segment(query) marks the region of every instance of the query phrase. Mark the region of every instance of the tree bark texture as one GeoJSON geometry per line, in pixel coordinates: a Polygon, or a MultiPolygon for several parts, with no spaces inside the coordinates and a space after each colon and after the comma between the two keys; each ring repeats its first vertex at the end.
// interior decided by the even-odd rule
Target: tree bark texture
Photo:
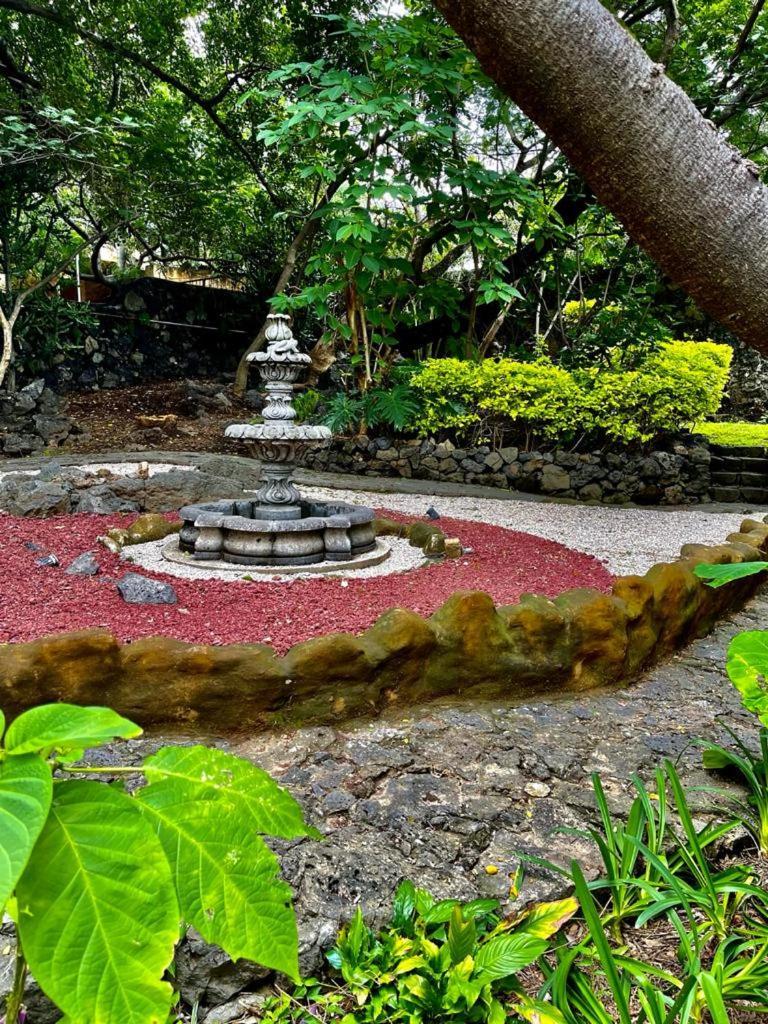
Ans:
{"type": "Polygon", "coordinates": [[[486,73],[547,133],[589,184],[600,202],[617,216],[631,236],[698,305],[745,342],[768,353],[768,190],[758,179],[756,170],[699,112],[684,91],[672,82],[598,0],[433,0],[436,6],[477,56],[486,73]]]}

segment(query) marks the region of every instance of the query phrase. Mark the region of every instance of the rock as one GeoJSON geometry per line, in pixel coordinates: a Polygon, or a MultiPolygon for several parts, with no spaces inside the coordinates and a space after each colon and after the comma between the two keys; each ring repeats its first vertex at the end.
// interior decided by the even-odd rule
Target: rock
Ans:
{"type": "Polygon", "coordinates": [[[35,564],[40,567],[58,567],[60,563],[56,555],[51,553],[35,560],[35,564]]]}
{"type": "Polygon", "coordinates": [[[136,573],[128,573],[117,582],[117,588],[123,598],[127,603],[138,604],[176,604],[178,599],[175,589],[169,583],[148,578],[136,573]]]}
{"type": "Polygon", "coordinates": [[[429,557],[434,557],[445,553],[445,548],[446,540],[442,532],[431,534],[423,548],[424,554],[429,557]]]}
{"type": "Polygon", "coordinates": [[[71,421],[68,417],[62,416],[56,416],[36,415],[34,418],[35,430],[36,434],[40,436],[47,445],[53,443],[59,443],[65,440],[69,435],[71,431],[71,421]]]}
{"type": "Polygon", "coordinates": [[[552,791],[550,786],[541,782],[530,782],[525,785],[524,790],[527,795],[536,799],[542,799],[548,797],[552,791]]]}
{"type": "Polygon", "coordinates": [[[64,571],[70,575],[82,575],[89,576],[96,575],[99,571],[100,567],[93,552],[87,551],[76,557],[64,571]]]}
{"type": "Polygon", "coordinates": [[[9,456],[24,456],[40,450],[44,445],[42,439],[33,434],[6,433],[3,439],[3,453],[9,456]]]}
{"type": "Polygon", "coordinates": [[[102,484],[93,486],[81,493],[77,503],[76,512],[105,515],[123,512],[139,511],[139,506],[136,502],[117,496],[109,485],[102,484]]]}
{"type": "MultiPolygon", "coordinates": [[[[190,929],[177,948],[175,959],[176,982],[184,1000],[190,1006],[197,1002],[203,1008],[223,1006],[270,975],[271,971],[249,961],[239,960],[234,964],[222,950],[205,942],[194,929],[190,929]]],[[[235,1018],[221,1016],[213,1020],[229,1021],[235,1018]]]]}
{"type": "Polygon", "coordinates": [[[586,500],[600,500],[603,495],[603,488],[597,483],[590,483],[579,489],[579,497],[580,497],[586,500]]]}
{"type": "Polygon", "coordinates": [[[203,455],[196,464],[200,473],[221,478],[227,478],[231,481],[236,482],[246,488],[252,489],[260,483],[260,467],[257,462],[237,457],[218,455],[203,455]]]}
{"type": "MultiPolygon", "coordinates": [[[[42,992],[32,977],[27,975],[24,993],[24,1005],[26,1012],[26,1019],[32,1024],[56,1024],[61,1021],[61,1012],[42,992]]],[[[14,975],[16,942],[14,927],[10,924],[4,924],[0,930],[0,1002],[4,1013],[6,999],[11,989],[14,975]]]]}
{"type": "Polygon", "coordinates": [[[563,469],[553,464],[545,464],[542,469],[541,488],[546,493],[550,493],[568,490],[571,485],[571,479],[569,473],[563,469]]]}
{"type": "Polygon", "coordinates": [[[409,543],[413,547],[418,547],[425,549],[429,543],[433,543],[432,538],[437,536],[443,539],[444,535],[439,528],[428,523],[419,522],[408,524],[406,533],[409,543]]]}
{"type": "Polygon", "coordinates": [[[68,514],[71,510],[71,499],[69,489],[61,485],[29,478],[17,485],[13,483],[10,487],[0,484],[0,506],[13,515],[33,517],[43,517],[60,514],[68,514]]]}
{"type": "Polygon", "coordinates": [[[207,1013],[204,1018],[204,1024],[229,1024],[229,1022],[250,1022],[259,1020],[259,1009],[271,993],[267,992],[261,994],[249,992],[226,1003],[216,1006],[207,1013]]]}
{"type": "Polygon", "coordinates": [[[180,531],[181,522],[169,522],[164,516],[157,513],[145,513],[140,516],[128,527],[123,540],[124,545],[141,544],[162,539],[180,531]]]}
{"type": "Polygon", "coordinates": [[[493,471],[501,470],[505,464],[505,460],[499,452],[491,452],[484,458],[484,465],[493,471]]]}
{"type": "Polygon", "coordinates": [[[499,453],[504,463],[508,465],[517,461],[519,453],[519,449],[516,447],[505,447],[499,450],[499,453]]]}
{"type": "Polygon", "coordinates": [[[437,520],[441,518],[440,514],[434,507],[430,506],[425,513],[427,517],[431,520],[437,520]]]}
{"type": "Polygon", "coordinates": [[[228,476],[222,477],[203,472],[177,469],[155,474],[145,483],[143,497],[143,509],[148,512],[160,512],[177,511],[181,506],[230,497],[237,497],[244,489],[228,476]]]}

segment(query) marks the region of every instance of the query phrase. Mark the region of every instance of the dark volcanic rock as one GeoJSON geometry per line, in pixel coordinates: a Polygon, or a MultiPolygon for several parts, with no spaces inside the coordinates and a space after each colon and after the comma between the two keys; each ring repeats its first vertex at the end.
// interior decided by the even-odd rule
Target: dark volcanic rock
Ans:
{"type": "Polygon", "coordinates": [[[154,580],[143,576],[137,573],[128,573],[117,582],[117,588],[123,598],[127,603],[140,604],[177,604],[177,597],[176,592],[172,585],[166,582],[154,580]]]}

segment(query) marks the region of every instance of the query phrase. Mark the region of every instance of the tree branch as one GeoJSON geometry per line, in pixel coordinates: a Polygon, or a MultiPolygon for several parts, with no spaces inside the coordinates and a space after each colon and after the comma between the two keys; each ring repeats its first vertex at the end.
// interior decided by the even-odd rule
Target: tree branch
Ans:
{"type": "Polygon", "coordinates": [[[53,8],[44,8],[24,0],[0,0],[0,7],[45,20],[73,33],[109,53],[119,56],[149,72],[152,76],[175,89],[206,114],[221,134],[240,154],[254,173],[272,202],[280,210],[285,205],[271,187],[261,170],[260,162],[250,151],[239,136],[222,119],[216,109],[216,98],[205,97],[175,75],[165,71],[152,61],[119,42],[109,39],[73,23],[53,8]]]}

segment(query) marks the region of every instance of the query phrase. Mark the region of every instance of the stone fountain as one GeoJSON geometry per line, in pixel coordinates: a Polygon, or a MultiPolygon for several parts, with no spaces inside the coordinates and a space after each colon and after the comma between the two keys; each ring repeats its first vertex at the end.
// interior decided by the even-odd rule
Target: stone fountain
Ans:
{"type": "Polygon", "coordinates": [[[286,315],[270,313],[266,329],[267,350],[250,354],[247,360],[257,366],[267,394],[261,424],[233,424],[226,429],[226,436],[249,444],[262,465],[262,482],[253,499],[224,500],[181,508],[183,524],[177,544],[180,551],[197,560],[260,567],[296,567],[343,562],[369,565],[387,558],[388,549],[375,541],[373,509],[342,503],[315,502],[303,499],[292,478],[297,458],[309,451],[328,446],[333,438],[326,426],[294,424],[293,387],[312,360],[300,351],[286,315]]]}

